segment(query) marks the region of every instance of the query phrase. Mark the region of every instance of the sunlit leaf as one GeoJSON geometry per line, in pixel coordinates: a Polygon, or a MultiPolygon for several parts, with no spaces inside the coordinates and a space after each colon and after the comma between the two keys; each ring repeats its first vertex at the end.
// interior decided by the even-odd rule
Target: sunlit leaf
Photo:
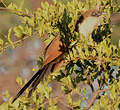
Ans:
{"type": "Polygon", "coordinates": [[[14,41],[13,43],[11,36],[12,38],[11,33],[12,35],[12,29],[14,28],[10,28],[8,32],[8,40],[12,47],[15,48],[14,43],[14,41]]]}

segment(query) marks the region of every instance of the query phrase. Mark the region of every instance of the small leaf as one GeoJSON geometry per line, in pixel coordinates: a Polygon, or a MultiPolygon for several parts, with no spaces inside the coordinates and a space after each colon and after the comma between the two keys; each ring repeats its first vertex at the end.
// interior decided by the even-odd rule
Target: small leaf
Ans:
{"type": "Polygon", "coordinates": [[[6,90],[4,96],[4,97],[8,99],[10,96],[9,92],[7,91],[9,90],[6,90]]]}
{"type": "Polygon", "coordinates": [[[24,31],[23,27],[19,25],[19,26],[14,28],[15,36],[19,37],[17,38],[22,38],[23,37],[23,33],[24,31]]]}
{"type": "Polygon", "coordinates": [[[21,0],[19,7],[19,9],[23,9],[22,8],[24,4],[24,0],[21,0]]]}
{"type": "Polygon", "coordinates": [[[44,59],[41,57],[40,57],[37,62],[38,67],[41,67],[43,63],[44,59]]]}
{"type": "Polygon", "coordinates": [[[23,82],[21,77],[17,77],[16,81],[21,87],[23,84],[23,82]]]}
{"type": "Polygon", "coordinates": [[[11,39],[11,35],[13,27],[12,29],[11,27],[8,31],[8,40],[12,47],[15,48],[13,41],[11,39]]]}
{"type": "Polygon", "coordinates": [[[119,45],[118,43],[120,49],[120,39],[119,41],[119,45]]]}
{"type": "Polygon", "coordinates": [[[48,2],[41,2],[41,5],[43,9],[46,8],[50,7],[49,6],[48,2]]]}
{"type": "Polygon", "coordinates": [[[3,39],[0,39],[0,45],[3,45],[4,42],[3,39]]]}
{"type": "Polygon", "coordinates": [[[68,103],[71,104],[72,104],[72,99],[70,95],[68,95],[67,98],[68,103]]]}
{"type": "Polygon", "coordinates": [[[8,6],[9,9],[17,9],[17,5],[12,3],[11,2],[8,6]]]}

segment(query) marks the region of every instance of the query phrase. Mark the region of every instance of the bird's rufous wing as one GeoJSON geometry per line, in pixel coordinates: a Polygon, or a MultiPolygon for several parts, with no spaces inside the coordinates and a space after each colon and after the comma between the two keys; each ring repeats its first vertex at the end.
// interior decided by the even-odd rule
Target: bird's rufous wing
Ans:
{"type": "Polygon", "coordinates": [[[62,48],[64,47],[64,46],[59,36],[57,36],[46,48],[44,56],[44,61],[43,66],[49,63],[58,57],[63,54],[62,48]]]}

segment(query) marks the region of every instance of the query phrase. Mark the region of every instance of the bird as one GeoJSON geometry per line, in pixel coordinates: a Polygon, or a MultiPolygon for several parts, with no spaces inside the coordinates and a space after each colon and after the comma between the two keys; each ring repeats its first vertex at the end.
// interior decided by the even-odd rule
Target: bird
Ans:
{"type": "MultiPolygon", "coordinates": [[[[13,103],[14,103],[16,99],[17,100],[28,87],[31,86],[29,92],[28,97],[30,97],[32,93],[36,88],[37,86],[46,74],[49,74],[53,72],[59,68],[63,65],[64,65],[64,55],[66,51],[66,46],[62,41],[60,37],[61,36],[56,36],[46,48],[44,54],[44,61],[42,66],[33,76],[24,86],[18,93],[15,97],[12,102],[13,103]]],[[[92,9],[87,11],[79,17],[77,21],[76,20],[75,29],[74,31],[78,32],[80,34],[85,35],[83,36],[87,37],[92,33],[96,26],[97,27],[100,23],[100,19],[101,13],[98,8],[94,8],[96,9],[92,9]]]]}

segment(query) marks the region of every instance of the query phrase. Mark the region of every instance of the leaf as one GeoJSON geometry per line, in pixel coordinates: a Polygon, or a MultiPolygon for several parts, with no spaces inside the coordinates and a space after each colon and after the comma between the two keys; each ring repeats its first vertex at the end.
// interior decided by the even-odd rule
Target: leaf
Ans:
{"type": "Polygon", "coordinates": [[[69,104],[72,104],[72,99],[70,95],[67,95],[67,100],[69,104]]]}
{"type": "Polygon", "coordinates": [[[30,18],[28,17],[24,17],[24,21],[30,25],[30,26],[34,26],[34,17],[30,18]]]}
{"type": "Polygon", "coordinates": [[[78,101],[74,101],[73,104],[75,106],[80,106],[81,104],[81,100],[79,99],[78,101]]]}
{"type": "Polygon", "coordinates": [[[8,40],[12,47],[15,48],[13,41],[11,39],[11,35],[13,27],[12,29],[11,27],[8,31],[8,40]]]}
{"type": "Polygon", "coordinates": [[[10,3],[8,6],[9,9],[17,9],[17,5],[13,3],[10,3]]]}
{"type": "Polygon", "coordinates": [[[8,99],[10,96],[9,92],[10,91],[6,90],[4,96],[4,97],[8,99]]]}
{"type": "Polygon", "coordinates": [[[21,87],[23,84],[23,82],[21,77],[17,77],[16,81],[21,87]]]}
{"type": "Polygon", "coordinates": [[[3,39],[0,38],[0,45],[3,45],[4,42],[3,39]]]}
{"type": "Polygon", "coordinates": [[[119,46],[120,49],[120,39],[118,44],[119,46]]]}
{"type": "Polygon", "coordinates": [[[19,9],[23,9],[22,8],[24,4],[24,0],[21,0],[19,7],[19,9]]]}
{"type": "Polygon", "coordinates": [[[15,36],[19,37],[17,38],[22,38],[23,36],[24,29],[23,28],[20,24],[19,26],[18,26],[14,28],[15,36]]]}
{"type": "Polygon", "coordinates": [[[37,64],[39,68],[43,65],[44,59],[41,57],[40,56],[37,62],[37,64]]]}
{"type": "Polygon", "coordinates": [[[30,36],[32,36],[32,28],[28,26],[25,26],[24,29],[24,34],[30,36]]]}
{"type": "Polygon", "coordinates": [[[48,2],[41,2],[41,5],[43,9],[46,8],[50,7],[49,6],[48,2]]]}
{"type": "Polygon", "coordinates": [[[25,9],[25,12],[28,16],[29,12],[29,11],[26,7],[25,9]]]}

